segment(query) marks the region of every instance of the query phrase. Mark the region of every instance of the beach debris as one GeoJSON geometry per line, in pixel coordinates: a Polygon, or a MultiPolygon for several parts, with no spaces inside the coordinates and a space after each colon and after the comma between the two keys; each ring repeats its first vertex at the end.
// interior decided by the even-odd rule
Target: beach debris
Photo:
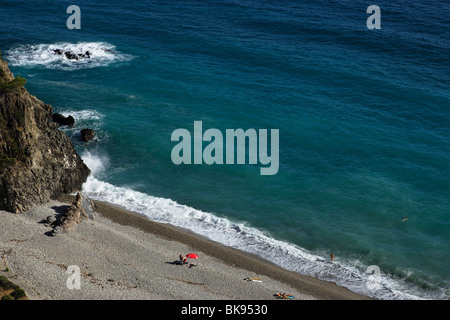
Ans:
{"type": "Polygon", "coordinates": [[[244,280],[249,281],[258,282],[262,282],[262,278],[258,277],[246,277],[248,278],[244,278],[244,280]]]}

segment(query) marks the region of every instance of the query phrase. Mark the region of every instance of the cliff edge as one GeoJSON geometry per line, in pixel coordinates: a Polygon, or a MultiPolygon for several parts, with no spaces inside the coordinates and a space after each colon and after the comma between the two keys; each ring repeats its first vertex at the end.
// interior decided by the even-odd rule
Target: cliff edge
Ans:
{"type": "Polygon", "coordinates": [[[59,130],[57,124],[52,121],[52,107],[44,103],[29,93],[22,85],[27,81],[20,77],[15,78],[9,69],[7,62],[0,58],[0,209],[16,213],[20,213],[36,205],[42,204],[63,194],[70,193],[80,190],[82,185],[86,180],[90,171],[75,150],[72,143],[65,133],[59,130]]]}

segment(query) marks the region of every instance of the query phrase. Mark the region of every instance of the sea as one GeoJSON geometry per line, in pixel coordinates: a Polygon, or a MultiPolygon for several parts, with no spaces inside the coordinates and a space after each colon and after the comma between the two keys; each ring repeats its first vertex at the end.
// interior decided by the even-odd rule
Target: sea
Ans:
{"type": "Polygon", "coordinates": [[[75,126],[61,128],[72,140],[76,149],[92,172],[82,190],[93,199],[106,201],[141,214],[152,220],[186,229],[219,243],[257,255],[286,269],[338,284],[358,293],[384,300],[404,299],[449,300],[450,291],[450,3],[446,0],[425,1],[293,0],[160,0],[122,1],[0,0],[0,51],[14,74],[26,78],[28,91],[53,107],[55,112],[75,117],[75,126]],[[172,139],[174,130],[183,129],[194,137],[194,121],[201,121],[203,130],[216,129],[225,135],[227,129],[258,130],[279,130],[278,155],[279,167],[275,175],[261,175],[263,163],[223,164],[175,164],[171,152],[179,142],[172,139]],[[79,54],[89,51],[90,58],[75,60],[55,53],[56,48],[79,54]],[[83,128],[95,129],[96,138],[84,143],[79,132],[83,128]],[[372,5],[378,6],[379,12],[366,10],[372,5]],[[79,11],[67,10],[72,5],[78,6],[79,11]],[[374,21],[380,21],[379,28],[372,28],[374,21]],[[77,20],[80,28],[72,28],[77,20]]]}

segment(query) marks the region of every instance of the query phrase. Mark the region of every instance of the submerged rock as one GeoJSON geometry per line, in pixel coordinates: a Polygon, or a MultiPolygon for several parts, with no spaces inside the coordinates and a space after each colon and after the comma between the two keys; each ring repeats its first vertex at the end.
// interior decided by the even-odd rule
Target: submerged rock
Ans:
{"type": "Polygon", "coordinates": [[[79,58],[77,54],[70,52],[64,52],[65,57],[70,60],[79,60],[79,58]]]}
{"type": "Polygon", "coordinates": [[[87,128],[81,130],[81,135],[82,141],[87,142],[93,139],[94,139],[95,135],[95,131],[91,129],[87,128]]]}
{"type": "Polygon", "coordinates": [[[91,52],[90,54],[89,50],[84,53],[78,53],[78,54],[71,51],[70,50],[66,51],[62,49],[54,49],[53,52],[57,55],[64,55],[67,59],[72,60],[89,59],[91,56],[91,52]]]}

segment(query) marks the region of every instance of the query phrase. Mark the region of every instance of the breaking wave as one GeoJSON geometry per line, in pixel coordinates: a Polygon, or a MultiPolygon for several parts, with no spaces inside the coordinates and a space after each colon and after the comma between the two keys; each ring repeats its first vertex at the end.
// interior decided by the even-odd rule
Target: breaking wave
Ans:
{"type": "Polygon", "coordinates": [[[20,45],[11,49],[7,53],[6,58],[12,66],[30,67],[31,66],[42,66],[49,69],[57,69],[70,71],[75,70],[107,66],[119,62],[128,61],[134,58],[130,55],[118,52],[115,46],[106,42],[87,42],[73,43],[61,42],[52,44],[32,44],[20,45]],[[71,54],[80,57],[78,60],[69,58],[71,54]]]}
{"type": "Polygon", "coordinates": [[[85,151],[81,156],[92,172],[88,179],[83,186],[83,192],[91,198],[120,206],[128,210],[142,214],[151,220],[172,225],[186,229],[220,243],[247,252],[255,254],[286,269],[338,284],[355,292],[379,299],[393,300],[391,299],[409,300],[424,299],[422,295],[418,296],[417,288],[406,283],[402,280],[382,273],[375,274],[358,260],[352,259],[330,262],[325,254],[311,252],[294,244],[275,239],[265,232],[257,229],[242,221],[234,221],[178,203],[170,199],[156,197],[124,187],[119,187],[97,179],[96,176],[102,176],[108,168],[108,158],[85,151]]]}
{"type": "Polygon", "coordinates": [[[60,129],[62,130],[71,138],[75,145],[82,146],[86,144],[81,141],[81,136],[80,131],[85,128],[93,129],[96,133],[95,134],[94,142],[99,142],[107,140],[108,136],[106,132],[102,129],[104,115],[101,113],[93,109],[87,109],[83,110],[67,110],[57,111],[61,114],[66,117],[71,116],[75,119],[75,126],[61,126],[60,129]]]}

